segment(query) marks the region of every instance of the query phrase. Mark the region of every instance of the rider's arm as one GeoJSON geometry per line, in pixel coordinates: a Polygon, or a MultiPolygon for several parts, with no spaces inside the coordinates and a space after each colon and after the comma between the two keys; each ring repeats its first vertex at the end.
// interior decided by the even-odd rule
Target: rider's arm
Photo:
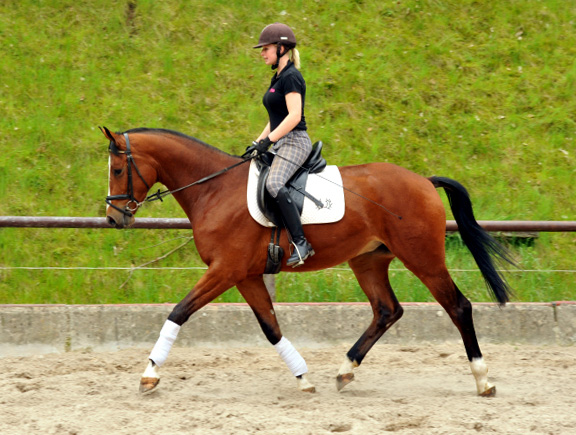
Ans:
{"type": "MultiPolygon", "coordinates": [[[[267,135],[272,142],[276,142],[295,128],[300,123],[302,115],[302,97],[300,93],[296,92],[292,92],[285,95],[287,107],[289,113],[273,132],[271,132],[267,135]]],[[[260,139],[267,137],[263,135],[260,139]]],[[[269,129],[270,125],[268,124],[267,128],[269,129]]]]}
{"type": "Polygon", "coordinates": [[[260,135],[256,140],[256,142],[258,142],[263,139],[267,137],[270,133],[270,124],[269,121],[265,128],[260,135]]]}

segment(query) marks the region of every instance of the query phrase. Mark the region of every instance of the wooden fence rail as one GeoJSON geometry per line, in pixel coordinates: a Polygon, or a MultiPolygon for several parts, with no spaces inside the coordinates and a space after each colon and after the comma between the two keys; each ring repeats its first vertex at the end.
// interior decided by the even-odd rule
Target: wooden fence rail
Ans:
{"type": "MultiPolygon", "coordinates": [[[[112,228],[103,217],[60,217],[26,216],[0,216],[0,227],[37,228],[112,228]]],[[[478,223],[487,231],[520,232],[576,232],[576,221],[482,221],[478,223]]],[[[188,219],[182,218],[137,218],[132,228],[141,229],[191,229],[188,219]]],[[[447,231],[457,231],[458,229],[455,221],[448,220],[446,224],[447,231]]]]}

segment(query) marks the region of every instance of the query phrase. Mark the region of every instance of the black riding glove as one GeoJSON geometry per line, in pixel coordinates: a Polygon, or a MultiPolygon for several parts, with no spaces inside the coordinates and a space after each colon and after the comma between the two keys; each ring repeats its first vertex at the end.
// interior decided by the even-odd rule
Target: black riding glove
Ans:
{"type": "Polygon", "coordinates": [[[273,143],[269,138],[270,137],[266,137],[266,138],[259,141],[256,147],[256,151],[257,150],[259,154],[265,153],[273,143]]]}

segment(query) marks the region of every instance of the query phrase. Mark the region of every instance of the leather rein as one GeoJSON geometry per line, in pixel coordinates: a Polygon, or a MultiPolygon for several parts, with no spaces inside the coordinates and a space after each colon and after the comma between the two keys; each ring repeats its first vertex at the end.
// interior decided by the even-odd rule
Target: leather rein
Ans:
{"type": "Polygon", "coordinates": [[[174,193],[184,190],[188,188],[205,182],[225,173],[234,168],[252,160],[256,156],[251,156],[241,161],[185,186],[173,190],[157,191],[156,193],[149,195],[141,202],[136,199],[134,195],[132,166],[137,174],[148,190],[150,190],[150,186],[146,182],[138,168],[136,163],[132,155],[130,145],[128,134],[124,133],[126,144],[126,151],[119,150],[115,143],[111,141],[109,147],[109,152],[116,155],[125,154],[127,161],[128,180],[127,193],[118,195],[108,195],[105,200],[108,205],[120,212],[126,216],[131,217],[138,209],[142,205],[146,202],[150,202],[158,200],[163,201],[163,198],[174,193]],[[112,200],[128,199],[129,200],[123,209],[111,203],[112,200]]]}

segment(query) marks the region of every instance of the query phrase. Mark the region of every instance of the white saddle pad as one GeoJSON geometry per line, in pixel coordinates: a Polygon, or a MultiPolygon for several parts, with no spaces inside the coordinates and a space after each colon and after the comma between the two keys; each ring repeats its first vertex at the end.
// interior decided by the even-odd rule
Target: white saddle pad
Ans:
{"type": "MultiPolygon", "coordinates": [[[[317,224],[337,222],[343,218],[345,209],[344,194],[341,174],[337,166],[331,165],[325,168],[320,174],[310,174],[307,180],[306,191],[315,198],[322,202],[323,208],[317,207],[309,198],[305,197],[301,219],[303,224],[317,224]]],[[[250,167],[247,190],[247,200],[250,213],[254,220],[260,224],[267,227],[272,227],[275,225],[269,221],[259,209],[257,201],[257,188],[259,172],[257,168],[256,162],[252,161],[250,167]]]]}

